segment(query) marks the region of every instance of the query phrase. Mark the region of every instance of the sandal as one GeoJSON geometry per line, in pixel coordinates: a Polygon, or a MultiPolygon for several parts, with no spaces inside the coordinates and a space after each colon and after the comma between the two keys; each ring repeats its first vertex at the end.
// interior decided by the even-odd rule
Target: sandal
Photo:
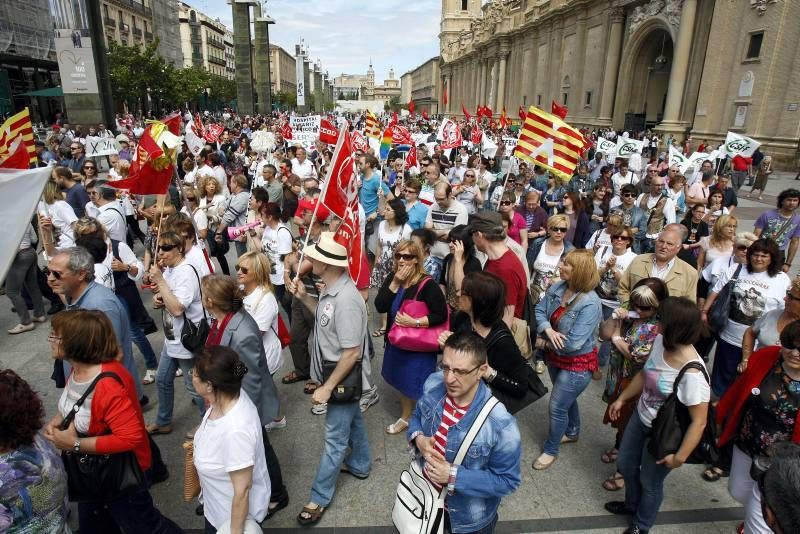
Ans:
{"type": "Polygon", "coordinates": [[[624,489],[625,485],[624,482],[624,478],[619,472],[615,472],[615,473],[608,477],[602,484],[603,488],[608,491],[618,491],[624,489]]]}
{"type": "Polygon", "coordinates": [[[315,382],[311,381],[305,384],[303,390],[304,394],[311,395],[312,395],[319,386],[320,385],[315,382]]]}
{"type": "Polygon", "coordinates": [[[618,457],[619,451],[617,448],[613,448],[604,452],[601,456],[601,461],[607,464],[614,463],[618,457]]]}
{"type": "Polygon", "coordinates": [[[264,520],[266,520],[273,516],[277,512],[287,507],[289,503],[289,497],[287,492],[284,498],[279,501],[270,501],[268,505],[268,510],[264,520]]]}
{"type": "Polygon", "coordinates": [[[716,467],[709,467],[702,473],[702,477],[704,481],[711,482],[717,482],[720,478],[729,476],[727,472],[716,467]]]}
{"type": "Polygon", "coordinates": [[[312,525],[318,522],[321,518],[325,512],[326,508],[321,506],[316,506],[316,508],[311,508],[305,505],[297,518],[298,523],[304,526],[312,525]]]}
{"type": "Polygon", "coordinates": [[[407,421],[401,418],[397,418],[399,419],[385,428],[385,432],[390,435],[394,435],[399,434],[405,431],[409,426],[407,421]]]}
{"type": "Polygon", "coordinates": [[[298,382],[309,379],[311,377],[301,375],[296,371],[292,371],[281,378],[281,382],[284,384],[290,384],[298,382]]]}
{"type": "Polygon", "coordinates": [[[372,337],[376,337],[376,338],[385,336],[386,331],[387,330],[383,328],[380,328],[376,329],[371,333],[372,337]]]}
{"type": "Polygon", "coordinates": [[[558,456],[552,456],[543,452],[537,459],[532,466],[534,470],[545,470],[552,466],[552,465],[556,460],[558,456]]]}

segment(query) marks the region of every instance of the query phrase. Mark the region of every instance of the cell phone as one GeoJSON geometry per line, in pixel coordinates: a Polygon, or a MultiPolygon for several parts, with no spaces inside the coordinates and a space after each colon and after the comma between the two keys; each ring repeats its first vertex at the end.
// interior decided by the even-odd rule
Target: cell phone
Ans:
{"type": "Polygon", "coordinates": [[[631,319],[636,319],[640,318],[640,315],[635,311],[632,310],[628,311],[627,317],[631,319]]]}

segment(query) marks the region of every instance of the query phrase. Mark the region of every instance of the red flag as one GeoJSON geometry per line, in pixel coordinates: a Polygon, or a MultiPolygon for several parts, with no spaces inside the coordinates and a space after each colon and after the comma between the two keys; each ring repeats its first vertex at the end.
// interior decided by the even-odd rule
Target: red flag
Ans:
{"type": "Polygon", "coordinates": [[[466,120],[470,122],[471,116],[464,106],[463,101],[462,103],[462,112],[464,115],[466,120]]]}
{"type": "Polygon", "coordinates": [[[338,229],[334,236],[334,240],[344,246],[348,251],[348,255],[349,273],[352,280],[358,284],[365,261],[363,246],[362,245],[363,241],[360,228],[360,220],[357,200],[346,208],[346,212],[338,229]]]}
{"type": "Polygon", "coordinates": [[[394,112],[391,120],[388,126],[394,126],[398,124],[398,113],[396,112],[394,112]]]}
{"type": "Polygon", "coordinates": [[[207,127],[205,131],[204,138],[207,142],[212,143],[216,142],[223,131],[225,129],[224,126],[216,124],[212,124],[207,127]]]}
{"type": "Polygon", "coordinates": [[[405,169],[407,170],[413,167],[417,167],[419,166],[416,146],[412,144],[411,148],[407,155],[405,159],[405,169]]]}
{"type": "Polygon", "coordinates": [[[425,121],[430,120],[426,110],[423,110],[422,112],[422,116],[425,121]]]}
{"type": "Polygon", "coordinates": [[[198,136],[203,137],[205,136],[205,128],[199,113],[195,113],[194,118],[195,132],[198,136]]]}
{"type": "Polygon", "coordinates": [[[281,134],[283,138],[287,140],[291,140],[293,137],[292,138],[293,134],[291,127],[288,122],[285,122],[281,128],[281,134]]]}
{"type": "Polygon", "coordinates": [[[415,111],[415,104],[413,100],[414,99],[410,99],[408,106],[409,113],[413,115],[415,111]]]}
{"type": "Polygon", "coordinates": [[[510,123],[510,121],[508,120],[505,107],[502,108],[502,113],[500,119],[500,124],[501,128],[506,128],[510,123]]]}
{"type": "Polygon", "coordinates": [[[357,202],[357,185],[354,176],[354,164],[352,156],[352,146],[347,127],[343,126],[339,134],[339,139],[334,152],[325,181],[325,191],[321,199],[324,205],[340,218],[344,218],[348,207],[353,201],[357,202]]]}
{"type": "Polygon", "coordinates": [[[446,105],[448,104],[448,95],[447,86],[445,86],[443,92],[443,104],[446,105]]]}
{"type": "Polygon", "coordinates": [[[491,129],[496,129],[497,127],[497,123],[494,119],[490,119],[489,124],[491,129]]]}
{"type": "Polygon", "coordinates": [[[133,194],[147,195],[152,194],[166,194],[174,172],[172,164],[162,170],[156,170],[150,165],[146,163],[141,166],[135,163],[131,167],[130,178],[109,182],[110,185],[118,189],[124,189],[129,191],[133,194]]]}
{"type": "Polygon", "coordinates": [[[357,131],[354,131],[351,136],[351,145],[354,150],[359,150],[364,152],[368,151],[369,147],[368,143],[364,137],[357,131]]]}
{"type": "Polygon", "coordinates": [[[21,135],[9,144],[8,151],[4,154],[0,155],[0,168],[9,169],[30,169],[30,160],[28,151],[21,135]]]}
{"type": "Polygon", "coordinates": [[[483,106],[483,116],[487,118],[487,119],[491,119],[493,115],[493,110],[487,106],[483,106]]]}
{"type": "Polygon", "coordinates": [[[327,119],[320,119],[320,123],[319,140],[324,143],[331,144],[336,144],[338,140],[338,133],[335,126],[327,119]]]}
{"type": "Polygon", "coordinates": [[[519,115],[522,122],[524,123],[526,119],[527,115],[526,111],[525,110],[521,105],[519,108],[519,115]]]}
{"type": "Polygon", "coordinates": [[[143,165],[147,162],[155,159],[164,155],[163,149],[157,144],[151,133],[151,125],[148,125],[145,129],[142,135],[137,148],[137,160],[139,165],[143,165]]]}
{"type": "Polygon", "coordinates": [[[182,124],[182,118],[180,112],[175,112],[167,117],[162,121],[167,127],[170,132],[175,135],[180,135],[180,128],[182,124]]]}
{"type": "Polygon", "coordinates": [[[477,145],[477,144],[481,143],[482,139],[483,132],[482,131],[479,127],[475,126],[472,130],[471,133],[471,139],[472,143],[477,145]]]}
{"type": "Polygon", "coordinates": [[[475,115],[477,120],[480,121],[482,117],[483,113],[483,108],[481,105],[477,105],[476,112],[476,114],[475,115]]]}
{"type": "Polygon", "coordinates": [[[32,124],[28,108],[26,107],[21,111],[10,117],[0,127],[0,159],[6,159],[11,156],[15,156],[16,146],[12,148],[12,144],[18,142],[27,151],[28,155],[29,164],[21,168],[28,169],[30,164],[36,165],[37,161],[32,124]]]}
{"type": "Polygon", "coordinates": [[[464,144],[460,129],[456,123],[450,119],[446,119],[442,124],[440,128],[440,135],[436,136],[441,139],[440,147],[444,150],[458,147],[464,144]]]}
{"type": "Polygon", "coordinates": [[[408,129],[400,125],[397,125],[393,127],[391,132],[392,136],[392,143],[398,145],[413,145],[414,143],[410,133],[408,129]]]}
{"type": "Polygon", "coordinates": [[[568,113],[568,107],[559,105],[554,99],[551,105],[551,109],[553,114],[559,117],[563,120],[565,119],[568,113]]]}

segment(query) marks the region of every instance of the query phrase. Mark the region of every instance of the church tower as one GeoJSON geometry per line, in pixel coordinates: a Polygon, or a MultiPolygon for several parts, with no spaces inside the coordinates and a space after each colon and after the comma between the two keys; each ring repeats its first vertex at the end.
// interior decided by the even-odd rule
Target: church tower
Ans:
{"type": "Polygon", "coordinates": [[[450,43],[458,41],[460,32],[464,30],[468,30],[473,19],[479,17],[481,12],[481,0],[442,0],[442,13],[439,37],[440,41],[440,53],[443,59],[447,61],[451,59],[450,48],[450,43]]]}
{"type": "Polygon", "coordinates": [[[375,90],[375,73],[370,59],[369,67],[367,71],[365,87],[365,95],[367,100],[371,100],[374,98],[375,90]]]}

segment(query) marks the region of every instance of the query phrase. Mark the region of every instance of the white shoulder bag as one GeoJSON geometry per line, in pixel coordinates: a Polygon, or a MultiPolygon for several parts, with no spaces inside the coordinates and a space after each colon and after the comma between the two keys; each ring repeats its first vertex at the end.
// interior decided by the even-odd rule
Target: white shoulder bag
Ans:
{"type": "MultiPolygon", "coordinates": [[[[439,492],[424,475],[416,459],[411,462],[410,467],[401,473],[400,479],[392,512],[392,521],[400,534],[442,534],[444,530],[443,512],[445,499],[447,492],[446,486],[439,492]]],[[[474,421],[460,446],[452,465],[460,465],[468,450],[492,410],[500,402],[494,397],[490,397],[484,405],[474,421]]]]}

